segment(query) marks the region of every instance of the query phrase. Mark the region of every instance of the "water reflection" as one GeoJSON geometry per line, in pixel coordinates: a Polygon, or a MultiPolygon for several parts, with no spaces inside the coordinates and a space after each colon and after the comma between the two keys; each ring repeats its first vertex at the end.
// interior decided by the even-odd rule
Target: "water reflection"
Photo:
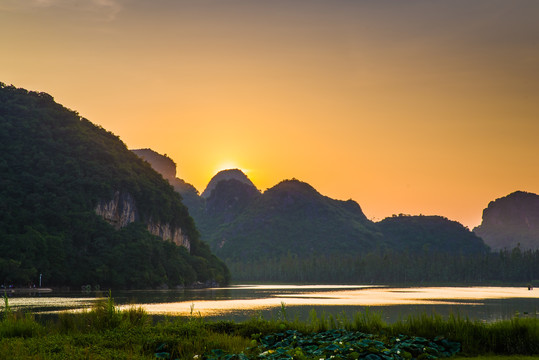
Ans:
{"type": "MultiPolygon", "coordinates": [[[[184,316],[197,315],[214,318],[239,320],[248,318],[259,313],[266,317],[276,316],[284,302],[289,314],[305,320],[313,308],[319,313],[351,315],[368,307],[375,311],[382,311],[385,319],[391,322],[418,312],[434,312],[444,315],[455,313],[475,319],[490,321],[514,316],[516,312],[526,316],[538,316],[539,301],[534,290],[530,291],[526,288],[508,287],[437,287],[403,288],[377,287],[360,285],[352,286],[317,285],[239,285],[226,288],[147,291],[118,291],[112,293],[115,303],[124,308],[130,306],[141,306],[149,313],[155,315],[184,316]]],[[[40,297],[10,297],[10,307],[28,309],[34,312],[45,312],[88,308],[103,294],[65,293],[67,294],[45,294],[40,297]]]]}
{"type": "MultiPolygon", "coordinates": [[[[351,290],[344,287],[337,288],[333,287],[288,287],[284,288],[274,287],[271,291],[248,298],[244,297],[216,301],[207,299],[155,304],[140,304],[151,314],[169,314],[185,316],[191,314],[193,307],[196,313],[202,316],[222,316],[228,313],[265,311],[275,308],[280,308],[283,303],[292,307],[380,307],[414,305],[432,305],[473,306],[484,305],[486,300],[497,299],[508,299],[525,298],[536,299],[535,293],[524,288],[492,287],[448,287],[412,288],[402,289],[358,286],[351,290]]],[[[255,290],[268,290],[267,287],[256,287],[255,290]]]]}

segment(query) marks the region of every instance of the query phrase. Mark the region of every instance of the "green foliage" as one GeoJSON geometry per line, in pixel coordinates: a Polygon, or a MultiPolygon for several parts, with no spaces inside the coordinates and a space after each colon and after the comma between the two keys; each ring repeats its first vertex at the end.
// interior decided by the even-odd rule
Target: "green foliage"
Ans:
{"type": "Polygon", "coordinates": [[[424,250],[416,252],[404,251],[400,252],[387,249],[357,254],[334,255],[301,257],[288,254],[278,258],[263,259],[256,261],[226,261],[236,281],[252,281],[269,282],[355,284],[367,283],[390,284],[423,284],[427,283],[464,284],[485,284],[492,283],[535,284],[539,279],[539,250],[530,250],[522,251],[518,249],[471,254],[449,253],[440,251],[424,250]]]}
{"type": "Polygon", "coordinates": [[[437,333],[460,342],[465,353],[472,355],[488,353],[505,354],[537,354],[539,350],[539,345],[536,341],[539,337],[539,319],[535,318],[521,319],[517,317],[507,320],[490,323],[485,323],[478,321],[473,321],[459,316],[452,315],[446,320],[437,314],[430,315],[422,314],[408,317],[405,321],[399,322],[393,325],[393,331],[423,335],[437,333]]]}
{"type": "Polygon", "coordinates": [[[37,282],[39,274],[43,274],[43,286],[79,286],[88,284],[106,287],[141,288],[164,286],[190,285],[196,281],[203,282],[217,280],[224,285],[229,279],[228,271],[222,262],[212,255],[199,238],[199,234],[180,197],[167,182],[144,161],[128,150],[118,137],[56,103],[50,95],[2,85],[0,91],[0,174],[0,282],[25,286],[37,282]],[[95,214],[95,208],[100,202],[112,200],[116,191],[122,196],[129,194],[136,204],[138,221],[118,231],[95,214]],[[151,220],[182,229],[191,242],[191,254],[184,249],[149,234],[144,225],[151,220]]]}
{"type": "Polygon", "coordinates": [[[308,184],[295,180],[284,181],[261,194],[251,185],[233,180],[222,180],[216,184],[210,196],[204,200],[204,211],[196,211],[194,215],[203,235],[211,245],[214,252],[224,259],[229,267],[235,281],[302,282],[329,283],[365,283],[483,282],[493,278],[491,268],[484,263],[494,257],[480,238],[459,223],[439,216],[395,216],[377,223],[369,222],[356,202],[334,200],[320,194],[308,184]]]}
{"type": "Polygon", "coordinates": [[[452,221],[440,216],[416,216],[400,215],[387,218],[376,224],[384,236],[387,243],[387,247],[395,251],[400,251],[417,252],[428,251],[451,254],[478,254],[487,252],[488,248],[480,238],[468,229],[456,221],[452,221]]]}
{"type": "Polygon", "coordinates": [[[60,334],[69,334],[74,332],[83,333],[98,331],[108,331],[116,329],[123,329],[128,330],[139,329],[137,330],[145,329],[150,325],[151,320],[144,310],[140,308],[131,307],[125,310],[120,310],[114,305],[114,301],[109,291],[109,296],[95,303],[93,307],[88,311],[84,311],[82,314],[64,313],[59,314],[58,319],[54,327],[60,334]]]}
{"type": "Polygon", "coordinates": [[[283,358],[304,359],[337,358],[356,359],[360,358],[375,359],[381,358],[404,359],[432,359],[453,355],[462,347],[462,354],[469,356],[484,354],[512,354],[531,355],[539,352],[539,320],[535,318],[518,318],[490,323],[479,322],[454,316],[445,319],[438,315],[419,314],[387,325],[379,313],[369,311],[358,313],[352,317],[319,315],[312,311],[309,321],[288,320],[289,316],[282,316],[277,319],[265,320],[258,316],[244,322],[219,321],[213,322],[200,318],[182,319],[167,319],[153,325],[143,309],[118,310],[110,294],[88,312],[76,314],[64,314],[42,326],[30,314],[13,314],[0,320],[0,358],[21,359],[31,358],[46,359],[82,358],[101,359],[121,358],[138,359],[225,359],[283,358]]]}
{"type": "Polygon", "coordinates": [[[13,312],[9,305],[9,300],[6,294],[4,294],[4,309],[0,323],[0,338],[19,337],[31,337],[39,333],[41,326],[35,322],[34,316],[30,313],[26,314],[19,312],[13,312]]]}
{"type": "Polygon", "coordinates": [[[227,259],[227,263],[236,281],[248,281],[326,283],[356,283],[407,284],[430,283],[471,283],[476,284],[497,282],[512,283],[532,283],[539,278],[539,250],[530,250],[522,251],[518,248],[491,253],[478,237],[458,223],[436,216],[397,216],[385,220],[377,224],[386,242],[374,250],[350,251],[348,252],[306,255],[301,256],[289,253],[257,260],[243,260],[227,259]]]}
{"type": "Polygon", "coordinates": [[[309,185],[294,179],[284,181],[261,194],[251,185],[234,180],[221,181],[217,183],[210,196],[205,200],[204,211],[198,211],[193,214],[202,233],[214,252],[228,263],[237,261],[246,262],[279,258],[288,254],[292,256],[303,257],[314,255],[341,255],[345,253],[360,253],[375,249],[381,237],[374,224],[366,218],[358,204],[352,201],[339,201],[323,196],[309,185]]]}
{"type": "MultiPolygon", "coordinates": [[[[396,338],[389,339],[356,331],[349,331],[340,329],[315,333],[305,334],[295,330],[290,330],[265,336],[260,339],[260,344],[256,350],[258,359],[325,359],[329,358],[346,359],[356,359],[360,358],[377,360],[384,359],[393,359],[397,360],[409,358],[428,359],[436,359],[442,357],[448,357],[458,352],[460,348],[459,344],[450,342],[444,339],[429,340],[419,337],[400,336],[396,338]]],[[[207,359],[226,359],[224,355],[214,350],[207,359]]],[[[238,358],[255,358],[255,356],[245,356],[245,354],[237,354],[238,358]]]]}
{"type": "Polygon", "coordinates": [[[37,323],[36,323],[33,314],[25,314],[16,312],[5,318],[0,322],[0,338],[21,337],[27,338],[28,337],[32,337],[38,335],[42,331],[42,327],[37,323]]]}

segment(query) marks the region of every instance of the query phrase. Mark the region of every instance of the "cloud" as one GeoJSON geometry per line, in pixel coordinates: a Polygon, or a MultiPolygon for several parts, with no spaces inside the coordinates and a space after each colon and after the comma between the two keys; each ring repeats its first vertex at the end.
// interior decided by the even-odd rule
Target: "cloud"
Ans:
{"type": "Polygon", "coordinates": [[[122,11],[124,4],[127,0],[3,0],[0,4],[0,12],[28,12],[50,10],[50,11],[61,10],[77,13],[81,13],[86,14],[99,21],[111,21],[115,19],[118,13],[122,11]]]}

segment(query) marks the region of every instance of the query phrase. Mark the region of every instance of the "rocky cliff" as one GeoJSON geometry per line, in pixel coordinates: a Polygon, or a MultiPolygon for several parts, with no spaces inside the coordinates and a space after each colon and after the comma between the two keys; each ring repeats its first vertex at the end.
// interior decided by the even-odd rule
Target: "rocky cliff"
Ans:
{"type": "Polygon", "coordinates": [[[101,216],[118,230],[123,227],[124,227],[133,222],[139,220],[139,215],[133,198],[130,194],[125,192],[115,191],[113,198],[107,201],[103,200],[99,201],[95,209],[96,213],[101,216]]]}
{"type": "Polygon", "coordinates": [[[176,245],[183,246],[190,250],[190,242],[188,237],[183,233],[181,228],[175,228],[168,224],[164,224],[157,222],[150,221],[147,225],[148,231],[152,234],[160,237],[165,240],[170,240],[176,244],[176,245]]]}
{"type": "Polygon", "coordinates": [[[497,250],[505,248],[510,249],[520,245],[521,249],[535,249],[539,248],[539,195],[527,192],[517,191],[516,192],[496,200],[489,203],[488,207],[484,209],[481,225],[474,229],[474,232],[484,240],[493,250],[497,250]]]}
{"type": "MultiPolygon", "coordinates": [[[[96,213],[117,229],[124,227],[133,222],[141,220],[137,208],[135,201],[132,195],[127,192],[115,191],[112,199],[99,201],[95,209],[96,213]]],[[[168,224],[163,224],[157,221],[149,220],[146,225],[149,232],[154,235],[158,236],[164,240],[169,240],[180,246],[190,249],[190,242],[188,237],[183,233],[181,228],[175,228],[168,224]]]]}

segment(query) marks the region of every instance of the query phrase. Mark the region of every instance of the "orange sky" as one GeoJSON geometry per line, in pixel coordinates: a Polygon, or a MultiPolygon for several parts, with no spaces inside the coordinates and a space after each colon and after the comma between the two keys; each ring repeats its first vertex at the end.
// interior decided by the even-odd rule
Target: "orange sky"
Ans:
{"type": "Polygon", "coordinates": [[[0,0],[0,82],[49,93],[59,102],[118,135],[131,148],[150,148],[169,155],[178,165],[178,176],[202,190],[213,174],[224,166],[241,167],[262,191],[292,176],[311,184],[323,194],[335,198],[356,200],[369,218],[377,220],[397,213],[442,215],[474,228],[488,202],[517,190],[539,192],[539,2],[519,0],[432,1],[294,0],[0,0]]]}

